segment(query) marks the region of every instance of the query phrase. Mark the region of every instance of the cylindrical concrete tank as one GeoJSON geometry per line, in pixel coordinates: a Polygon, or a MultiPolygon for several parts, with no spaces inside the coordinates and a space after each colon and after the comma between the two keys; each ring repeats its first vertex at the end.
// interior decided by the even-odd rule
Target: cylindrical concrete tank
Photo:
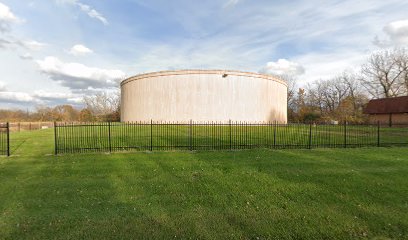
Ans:
{"type": "Polygon", "coordinates": [[[186,122],[192,120],[197,122],[212,121],[230,121],[263,122],[276,121],[282,123],[287,123],[287,85],[284,81],[272,76],[254,73],[236,71],[214,70],[180,70],[176,71],[166,71],[143,74],[128,78],[121,83],[121,120],[125,122],[132,121],[169,121],[186,122]]]}

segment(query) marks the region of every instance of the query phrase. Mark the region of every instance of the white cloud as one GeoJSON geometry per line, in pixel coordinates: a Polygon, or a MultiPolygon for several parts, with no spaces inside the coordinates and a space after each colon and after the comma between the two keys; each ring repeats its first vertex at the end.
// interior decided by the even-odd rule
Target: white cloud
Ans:
{"type": "Polygon", "coordinates": [[[79,95],[75,95],[71,93],[54,92],[41,90],[40,91],[36,91],[32,94],[24,92],[8,91],[4,88],[3,91],[0,87],[0,100],[7,103],[31,103],[42,104],[46,103],[57,104],[63,104],[69,102],[76,103],[74,104],[82,103],[77,99],[83,99],[79,95]]]}
{"type": "Polygon", "coordinates": [[[15,16],[13,12],[11,11],[9,7],[4,4],[0,2],[0,32],[3,32],[9,29],[10,25],[10,24],[15,23],[22,21],[22,20],[15,16]]]}
{"type": "Polygon", "coordinates": [[[5,35],[4,37],[0,39],[0,48],[13,48],[19,46],[27,49],[33,51],[37,51],[42,49],[46,44],[31,40],[21,40],[21,38],[14,35],[11,30],[10,27],[12,23],[16,23],[23,22],[23,20],[15,16],[13,12],[11,11],[9,7],[0,2],[0,32],[5,32],[9,33],[9,36],[5,35]]]}
{"type": "Polygon", "coordinates": [[[34,51],[38,51],[42,49],[47,44],[32,40],[28,40],[30,41],[18,41],[15,43],[29,50],[34,51]]]}
{"type": "Polygon", "coordinates": [[[89,67],[80,63],[66,63],[62,61],[55,57],[50,56],[42,60],[38,60],[36,61],[40,69],[40,71],[49,76],[53,80],[59,82],[64,86],[71,88],[69,89],[77,90],[86,89],[90,87],[99,88],[103,88],[116,87],[119,81],[125,77],[125,73],[119,70],[105,69],[89,67]]]}
{"type": "Polygon", "coordinates": [[[81,10],[85,12],[92,18],[94,18],[100,21],[105,25],[108,25],[108,21],[107,20],[102,14],[98,12],[94,9],[93,9],[88,5],[83,4],[78,2],[77,4],[80,8],[81,10]]]}
{"type": "Polygon", "coordinates": [[[341,73],[346,70],[351,72],[358,71],[363,63],[367,60],[369,52],[362,51],[358,52],[350,51],[351,52],[343,51],[339,51],[334,52],[330,53],[311,53],[304,55],[300,56],[294,60],[302,65],[306,69],[305,74],[298,77],[299,84],[302,85],[315,80],[324,79],[329,79],[341,73]]]}
{"type": "Polygon", "coordinates": [[[305,73],[305,70],[303,66],[298,63],[289,61],[285,59],[279,59],[278,61],[274,62],[268,62],[265,67],[264,67],[259,71],[262,73],[266,74],[279,75],[283,75],[287,74],[290,75],[294,75],[296,76],[305,73]]]}
{"type": "Polygon", "coordinates": [[[109,24],[107,19],[100,13],[94,9],[90,6],[82,3],[78,0],[59,0],[59,2],[74,5],[80,8],[80,10],[87,14],[89,17],[94,18],[98,20],[104,24],[104,25],[108,25],[109,24]]]}
{"type": "Polygon", "coordinates": [[[34,91],[34,93],[30,93],[15,91],[11,91],[6,88],[6,84],[0,81],[0,100],[5,103],[21,103],[28,104],[26,103],[45,104],[51,104],[53,105],[69,103],[77,104],[81,104],[83,98],[81,94],[74,94],[70,92],[59,92],[42,90],[34,91]]]}
{"type": "Polygon", "coordinates": [[[11,11],[9,7],[0,2],[0,19],[4,21],[13,22],[17,22],[18,20],[18,19],[11,11]]]}
{"type": "Polygon", "coordinates": [[[0,81],[0,92],[6,91],[6,84],[0,81]]]}
{"type": "Polygon", "coordinates": [[[85,46],[80,44],[78,44],[74,45],[70,50],[69,53],[72,55],[76,56],[80,56],[88,54],[93,53],[93,51],[85,46]]]}
{"type": "Polygon", "coordinates": [[[40,90],[39,91],[35,91],[33,96],[37,98],[49,100],[57,100],[73,98],[75,96],[71,93],[67,93],[57,92],[48,91],[40,90]]]}
{"type": "Polygon", "coordinates": [[[23,48],[26,50],[33,51],[39,51],[43,49],[46,45],[47,44],[43,43],[33,40],[22,40],[17,38],[13,36],[9,36],[6,38],[0,38],[0,48],[11,49],[18,47],[23,48]]]}
{"type": "Polygon", "coordinates": [[[377,35],[376,35],[373,40],[372,42],[374,45],[379,47],[382,48],[390,47],[392,45],[391,41],[382,39],[379,39],[381,38],[377,35]]]}
{"type": "Polygon", "coordinates": [[[228,1],[223,7],[225,8],[232,7],[239,3],[241,1],[239,0],[228,0],[228,1]]]}
{"type": "Polygon", "coordinates": [[[81,104],[85,103],[83,101],[83,97],[76,97],[72,98],[68,98],[67,101],[75,104],[81,104]]]}
{"type": "Polygon", "coordinates": [[[0,82],[0,99],[1,101],[10,103],[11,102],[28,102],[36,100],[30,95],[31,94],[20,92],[16,92],[10,91],[6,88],[6,84],[2,82],[0,82]]]}
{"type": "Polygon", "coordinates": [[[33,58],[31,54],[29,53],[25,53],[25,54],[18,56],[21,58],[19,59],[26,60],[32,60],[33,58]]]}
{"type": "Polygon", "coordinates": [[[384,31],[389,37],[393,44],[400,45],[408,44],[408,19],[406,19],[404,20],[395,21],[391,22],[384,27],[384,31]]]}
{"type": "Polygon", "coordinates": [[[0,38],[0,48],[8,48],[9,46],[13,44],[12,42],[7,39],[4,39],[0,38]]]}
{"type": "Polygon", "coordinates": [[[22,92],[18,92],[2,91],[4,92],[0,92],[0,100],[7,102],[31,102],[36,100],[30,95],[30,94],[22,92]]]}

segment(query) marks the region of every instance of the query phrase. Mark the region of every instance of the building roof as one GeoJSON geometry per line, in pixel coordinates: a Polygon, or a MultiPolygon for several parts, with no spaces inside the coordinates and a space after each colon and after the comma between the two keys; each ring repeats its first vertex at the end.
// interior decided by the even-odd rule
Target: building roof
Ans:
{"type": "Polygon", "coordinates": [[[380,114],[401,113],[408,113],[408,96],[404,96],[402,97],[386,98],[370,100],[367,106],[364,110],[364,113],[369,114],[380,114]]]}

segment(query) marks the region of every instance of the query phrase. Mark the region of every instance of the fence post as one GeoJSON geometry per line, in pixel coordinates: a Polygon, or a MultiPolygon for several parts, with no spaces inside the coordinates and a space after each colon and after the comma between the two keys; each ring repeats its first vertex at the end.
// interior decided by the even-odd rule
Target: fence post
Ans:
{"type": "Polygon", "coordinates": [[[8,121],[6,125],[7,129],[7,156],[10,156],[10,126],[8,121]]]}
{"type": "Polygon", "coordinates": [[[229,120],[229,145],[231,151],[232,149],[232,131],[231,120],[229,120]]]}
{"type": "Polygon", "coordinates": [[[190,123],[189,126],[190,124],[189,133],[189,146],[190,144],[189,149],[190,151],[194,150],[192,148],[192,119],[190,119],[190,123]]]}
{"type": "Polygon", "coordinates": [[[344,148],[348,147],[347,146],[347,123],[348,122],[344,121],[344,148]]]}
{"type": "Polygon", "coordinates": [[[151,118],[150,131],[150,151],[154,150],[153,149],[153,122],[151,118]]]}
{"type": "Polygon", "coordinates": [[[111,139],[111,123],[109,120],[108,125],[108,140],[109,148],[109,152],[112,152],[111,139]]]}
{"type": "Polygon", "coordinates": [[[276,147],[276,138],[277,126],[277,122],[275,119],[274,123],[274,127],[273,140],[273,146],[275,150],[276,147]]]}
{"type": "Polygon", "coordinates": [[[54,145],[55,155],[59,154],[58,153],[58,149],[57,138],[57,124],[55,120],[54,123],[54,145]]]}
{"type": "Polygon", "coordinates": [[[308,145],[308,149],[311,149],[312,137],[312,124],[310,121],[309,128],[309,138],[308,145]]]}
{"type": "Polygon", "coordinates": [[[380,123],[378,120],[377,125],[377,147],[380,147],[380,123]]]}

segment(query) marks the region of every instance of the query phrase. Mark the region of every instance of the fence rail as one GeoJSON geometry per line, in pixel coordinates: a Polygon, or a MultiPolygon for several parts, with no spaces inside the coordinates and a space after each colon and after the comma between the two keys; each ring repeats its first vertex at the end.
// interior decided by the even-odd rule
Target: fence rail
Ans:
{"type": "Polygon", "coordinates": [[[0,123],[0,155],[3,155],[10,156],[10,130],[9,123],[0,123]]]}
{"type": "Polygon", "coordinates": [[[408,145],[408,126],[399,126],[389,127],[378,124],[372,125],[351,125],[347,124],[339,125],[295,124],[261,123],[252,123],[240,122],[218,123],[214,122],[198,123],[191,121],[187,123],[167,123],[150,121],[152,122],[122,123],[55,123],[55,154],[64,153],[91,152],[95,151],[106,152],[133,150],[145,151],[164,150],[211,150],[265,148],[277,149],[294,148],[303,148],[307,149],[325,147],[327,148],[377,146],[408,145]]]}

